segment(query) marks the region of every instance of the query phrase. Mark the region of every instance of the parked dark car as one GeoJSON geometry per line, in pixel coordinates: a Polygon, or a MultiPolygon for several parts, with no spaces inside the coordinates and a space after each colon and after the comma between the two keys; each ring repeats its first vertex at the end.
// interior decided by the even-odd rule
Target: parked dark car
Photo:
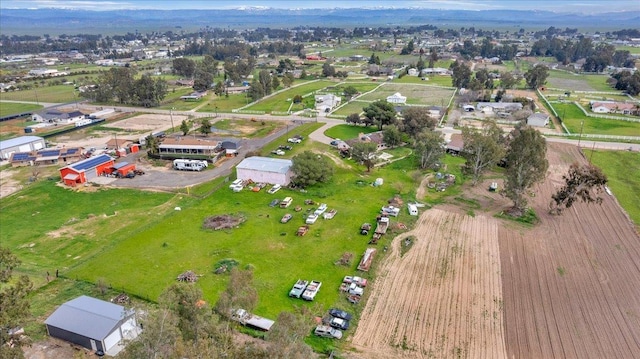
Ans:
{"type": "Polygon", "coordinates": [[[280,202],[280,200],[278,199],[274,199],[269,203],[269,207],[273,207],[277,206],[280,202]]]}
{"type": "Polygon", "coordinates": [[[349,327],[349,321],[347,320],[335,317],[333,317],[329,323],[331,327],[342,330],[347,330],[349,327]]]}
{"type": "Polygon", "coordinates": [[[333,308],[329,310],[329,314],[333,317],[334,317],[346,320],[351,320],[352,316],[352,315],[342,310],[335,308],[333,308]]]}

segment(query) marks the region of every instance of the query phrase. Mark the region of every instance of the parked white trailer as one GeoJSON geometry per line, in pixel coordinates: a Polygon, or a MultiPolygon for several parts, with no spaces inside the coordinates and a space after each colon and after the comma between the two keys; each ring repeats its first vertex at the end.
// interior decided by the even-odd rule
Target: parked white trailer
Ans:
{"type": "Polygon", "coordinates": [[[196,171],[201,171],[209,166],[207,162],[208,161],[200,160],[177,159],[173,161],[173,168],[177,170],[196,171]]]}
{"type": "Polygon", "coordinates": [[[250,313],[243,309],[236,309],[232,314],[232,319],[239,322],[243,325],[266,331],[270,330],[274,323],[274,321],[269,319],[258,316],[250,313]]]}

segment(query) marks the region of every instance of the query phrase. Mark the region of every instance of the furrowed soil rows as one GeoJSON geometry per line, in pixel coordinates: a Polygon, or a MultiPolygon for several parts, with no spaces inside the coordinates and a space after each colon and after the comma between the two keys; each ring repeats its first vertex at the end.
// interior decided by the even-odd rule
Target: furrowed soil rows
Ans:
{"type": "Polygon", "coordinates": [[[640,358],[640,239],[628,217],[614,198],[605,194],[602,205],[577,204],[560,216],[550,216],[547,211],[551,196],[562,184],[562,176],[572,162],[587,163],[576,146],[549,144],[548,153],[550,172],[546,181],[535,188],[536,197],[529,200],[542,222],[530,230],[519,230],[504,226],[499,229],[499,235],[504,301],[504,318],[506,347],[509,358],[640,358]]]}
{"type": "Polygon", "coordinates": [[[415,229],[395,239],[388,257],[383,264],[352,341],[355,351],[352,355],[356,358],[506,358],[503,327],[502,296],[498,239],[498,221],[489,217],[472,217],[435,209],[423,213],[415,229]],[[404,256],[400,257],[400,249],[405,237],[411,235],[418,239],[404,256]]]}

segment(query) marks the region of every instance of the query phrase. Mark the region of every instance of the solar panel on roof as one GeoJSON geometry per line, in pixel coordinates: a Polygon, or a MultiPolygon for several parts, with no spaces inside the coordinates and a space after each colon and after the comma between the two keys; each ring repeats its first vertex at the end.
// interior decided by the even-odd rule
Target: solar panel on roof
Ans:
{"type": "Polygon", "coordinates": [[[74,154],[79,150],[76,148],[70,148],[66,150],[66,153],[69,154],[74,154]]]}
{"type": "Polygon", "coordinates": [[[93,168],[99,165],[112,160],[111,156],[104,154],[98,156],[92,157],[83,161],[78,162],[71,165],[69,167],[77,171],[82,171],[88,169],[93,168]]]}
{"type": "Polygon", "coordinates": [[[39,151],[38,154],[39,155],[43,157],[48,157],[59,156],[60,154],[60,150],[42,150],[44,151],[39,151]]]}
{"type": "Polygon", "coordinates": [[[22,161],[27,160],[31,157],[30,154],[31,153],[14,153],[12,159],[13,157],[13,161],[22,161]]]}

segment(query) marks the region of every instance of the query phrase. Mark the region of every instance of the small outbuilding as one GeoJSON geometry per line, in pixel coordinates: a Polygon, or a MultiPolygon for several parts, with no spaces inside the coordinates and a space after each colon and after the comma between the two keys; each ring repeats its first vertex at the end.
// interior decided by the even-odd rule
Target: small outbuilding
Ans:
{"type": "Polygon", "coordinates": [[[130,340],[138,336],[138,330],[134,312],[119,305],[83,295],[63,304],[54,311],[45,321],[46,328],[49,335],[81,346],[94,351],[114,356],[122,349],[121,341],[125,339],[130,340]]]}
{"type": "Polygon", "coordinates": [[[289,185],[293,173],[291,169],[292,161],[288,159],[283,159],[264,157],[255,156],[246,158],[237,165],[237,178],[245,181],[250,180],[257,182],[272,184],[278,184],[284,186],[289,185]]]}
{"type": "Polygon", "coordinates": [[[61,177],[64,183],[69,186],[73,186],[84,183],[106,173],[110,173],[111,169],[114,165],[114,159],[110,156],[106,154],[92,157],[72,164],[62,168],[60,170],[61,177]]]}
{"type": "Polygon", "coordinates": [[[44,138],[36,136],[23,136],[1,141],[0,142],[0,156],[2,160],[9,159],[12,153],[23,152],[30,152],[39,150],[45,148],[45,142],[44,138]]]}
{"type": "Polygon", "coordinates": [[[397,92],[392,95],[387,97],[386,100],[387,102],[395,104],[402,104],[406,103],[407,98],[405,97],[407,96],[403,96],[398,92],[397,92]]]}
{"type": "Polygon", "coordinates": [[[527,121],[527,125],[535,127],[544,127],[548,125],[549,123],[549,115],[542,113],[535,113],[528,116],[527,121]]]}

